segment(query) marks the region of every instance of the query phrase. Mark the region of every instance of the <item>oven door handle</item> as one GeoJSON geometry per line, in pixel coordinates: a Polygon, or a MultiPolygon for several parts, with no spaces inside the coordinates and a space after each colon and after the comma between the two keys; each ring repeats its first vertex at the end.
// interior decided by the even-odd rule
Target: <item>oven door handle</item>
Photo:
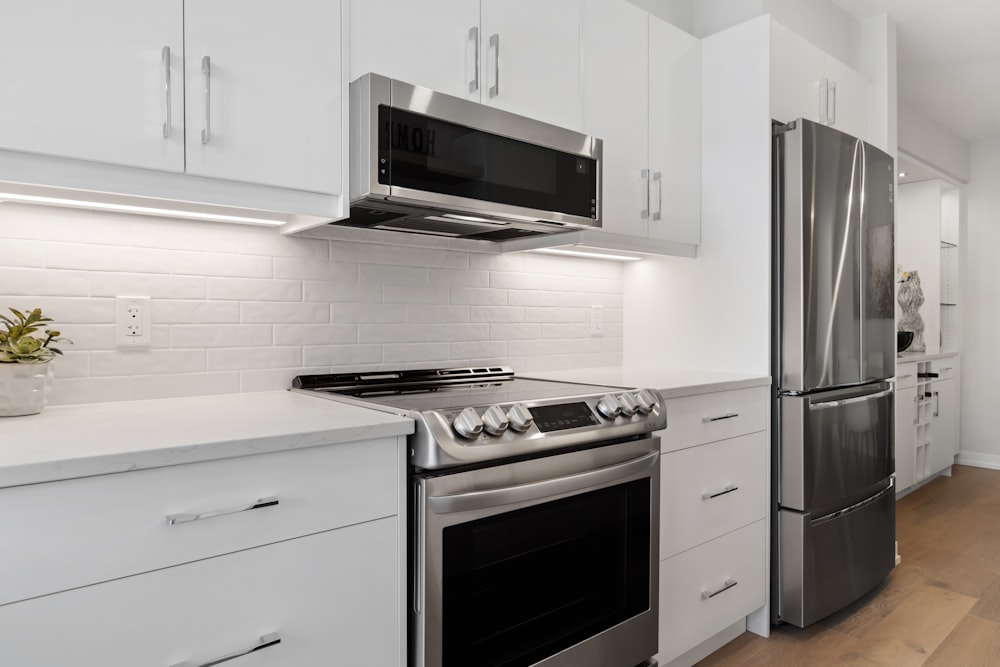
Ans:
{"type": "Polygon", "coordinates": [[[431,496],[427,498],[431,510],[436,514],[443,514],[478,510],[539,499],[588,489],[634,476],[658,465],[659,451],[654,451],[639,458],[599,469],[552,479],[520,485],[444,496],[431,496]]]}

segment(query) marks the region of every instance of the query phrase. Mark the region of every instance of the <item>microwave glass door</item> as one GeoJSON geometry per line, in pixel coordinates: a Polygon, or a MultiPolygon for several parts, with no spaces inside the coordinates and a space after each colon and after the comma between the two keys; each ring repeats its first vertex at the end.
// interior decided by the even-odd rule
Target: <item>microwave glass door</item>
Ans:
{"type": "Polygon", "coordinates": [[[650,570],[651,478],[646,478],[445,527],[442,536],[443,566],[443,667],[527,667],[650,609],[650,570]]]}
{"type": "Polygon", "coordinates": [[[380,184],[448,196],[572,215],[593,219],[597,217],[598,168],[596,160],[513,139],[404,110],[380,105],[379,110],[378,180],[380,184]]]}

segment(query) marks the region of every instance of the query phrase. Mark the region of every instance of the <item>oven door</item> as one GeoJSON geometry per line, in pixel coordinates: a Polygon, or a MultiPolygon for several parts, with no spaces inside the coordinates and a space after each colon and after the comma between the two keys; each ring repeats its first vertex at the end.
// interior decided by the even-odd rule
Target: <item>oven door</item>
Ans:
{"type": "Polygon", "coordinates": [[[659,440],[655,437],[537,459],[416,480],[415,572],[412,623],[413,664],[419,667],[528,667],[634,667],[657,653],[659,478],[659,440]]]}

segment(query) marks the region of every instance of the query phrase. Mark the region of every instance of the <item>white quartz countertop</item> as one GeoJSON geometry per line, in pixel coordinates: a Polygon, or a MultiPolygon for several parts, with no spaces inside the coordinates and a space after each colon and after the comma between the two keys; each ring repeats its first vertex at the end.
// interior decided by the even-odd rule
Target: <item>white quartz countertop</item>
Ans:
{"type": "Polygon", "coordinates": [[[951,358],[961,356],[958,352],[921,353],[912,353],[904,352],[897,355],[897,363],[902,363],[921,362],[942,359],[951,358]]]}
{"type": "Polygon", "coordinates": [[[712,393],[727,390],[770,385],[770,376],[690,370],[619,366],[613,367],[583,368],[564,371],[555,371],[530,374],[535,376],[564,381],[642,388],[655,388],[666,398],[712,393]]]}
{"type": "Polygon", "coordinates": [[[288,391],[264,392],[46,407],[39,415],[0,418],[0,487],[11,486],[194,462],[408,434],[415,430],[412,419],[288,391]]]}

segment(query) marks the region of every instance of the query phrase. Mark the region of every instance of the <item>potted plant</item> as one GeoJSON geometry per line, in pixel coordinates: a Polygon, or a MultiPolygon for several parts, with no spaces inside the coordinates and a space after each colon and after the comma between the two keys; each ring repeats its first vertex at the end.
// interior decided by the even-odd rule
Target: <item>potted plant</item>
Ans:
{"type": "Polygon", "coordinates": [[[0,395],[0,416],[14,416],[35,414],[41,411],[45,404],[50,391],[53,374],[53,358],[63,353],[51,343],[72,342],[59,337],[60,331],[45,329],[44,336],[32,336],[53,319],[42,315],[40,307],[25,313],[10,307],[13,318],[0,313],[0,395]]]}

